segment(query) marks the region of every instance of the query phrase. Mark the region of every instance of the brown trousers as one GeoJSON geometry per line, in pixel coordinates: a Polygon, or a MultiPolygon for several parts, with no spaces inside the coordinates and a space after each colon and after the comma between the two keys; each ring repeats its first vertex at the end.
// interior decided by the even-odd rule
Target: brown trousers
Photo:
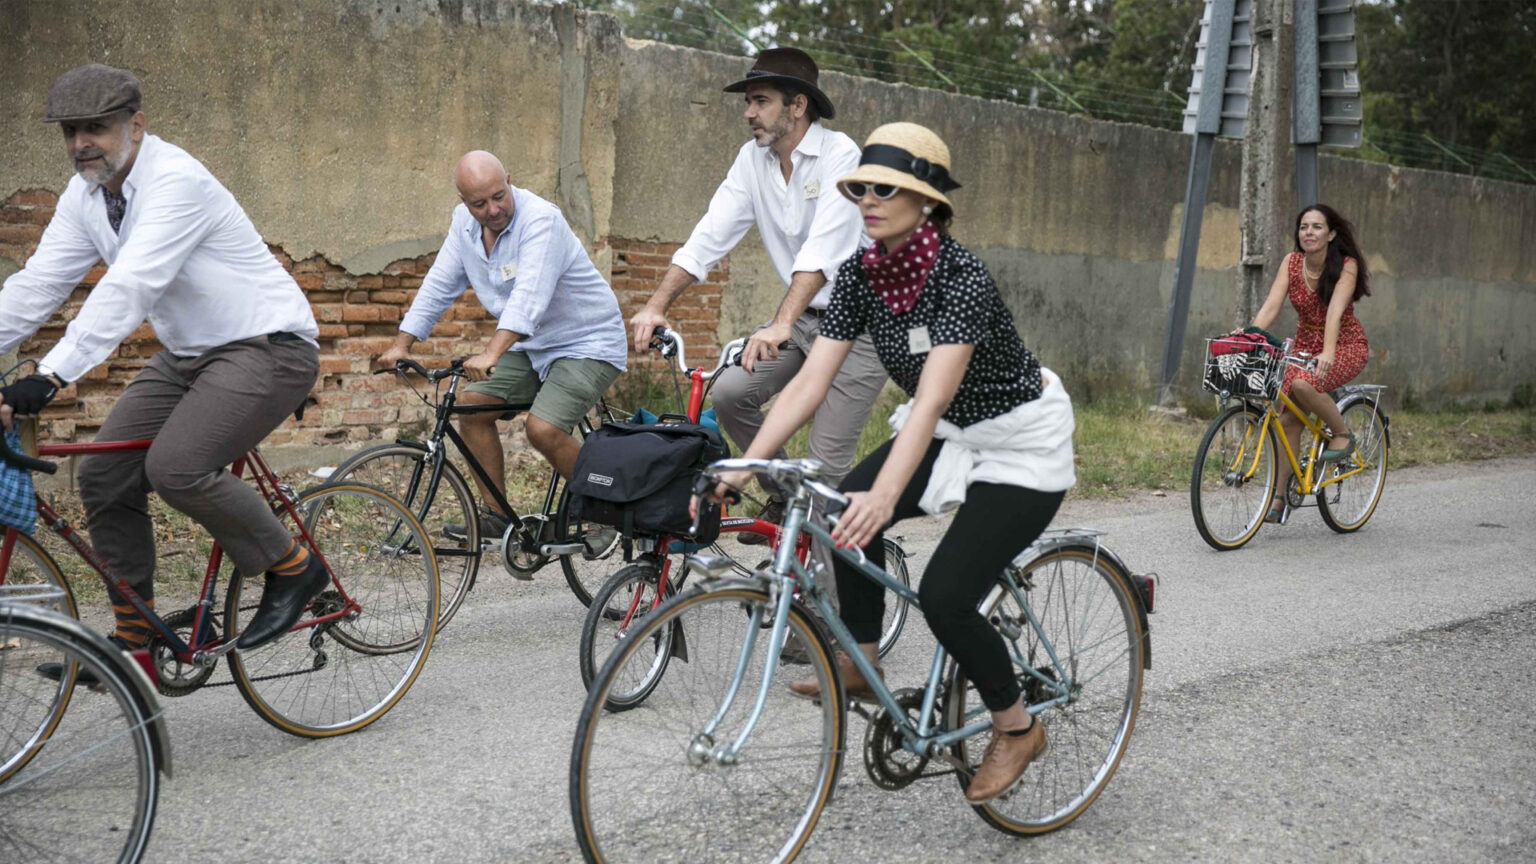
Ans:
{"type": "Polygon", "coordinates": [[[82,460],[78,476],[91,542],[107,564],[144,598],[152,597],[156,554],[147,496],[153,490],[169,505],[203,525],[242,573],[260,574],[287,553],[292,538],[254,487],[231,474],[225,467],[254,447],[304,402],[318,375],[317,349],[291,334],[277,334],[227,344],[190,359],[164,352],[154,355],[114,405],[96,437],[96,442],[155,439],[148,451],[96,454],[82,460]]]}

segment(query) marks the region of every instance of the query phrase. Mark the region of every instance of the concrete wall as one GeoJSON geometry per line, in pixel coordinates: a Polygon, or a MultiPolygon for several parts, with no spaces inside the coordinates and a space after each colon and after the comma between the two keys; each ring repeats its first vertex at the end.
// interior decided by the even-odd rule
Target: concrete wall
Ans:
{"type": "MultiPolygon", "coordinates": [[[[69,174],[54,127],[38,123],[49,81],[76,64],[98,60],[132,68],[144,83],[151,130],[191,150],[232,190],[311,296],[328,335],[316,423],[372,436],[413,417],[396,395],[365,379],[367,356],[388,336],[442,235],[455,196],[448,173],[462,151],[479,146],[500,154],[517,183],[559,203],[603,270],[623,279],[626,312],[636,306],[670,249],[685,239],[746,135],[738,98],[719,91],[750,65],[741,58],[624,39],[611,17],[505,0],[272,0],[217,4],[190,0],[10,0],[0,4],[0,112],[13,119],[0,136],[0,274],[25,261],[69,174]]],[[[1129,389],[1146,394],[1159,364],[1189,145],[1182,135],[828,73],[822,83],[840,111],[832,126],[859,140],[881,122],[905,118],[931,126],[950,143],[959,182],[955,234],[990,265],[1029,345],[1082,396],[1129,389]]],[[[1376,353],[1364,377],[1430,399],[1499,396],[1536,378],[1536,188],[1326,157],[1321,175],[1326,198],[1354,219],[1375,274],[1376,295],[1358,309],[1376,353]]],[[[1224,142],[1216,154],[1185,356],[1184,389],[1196,388],[1202,335],[1238,324],[1238,146],[1224,142]]],[[[687,295],[676,308],[694,330],[727,340],[768,318],[783,292],[753,232],[721,267],[719,286],[687,295]]],[[[154,344],[146,332],[81,394],[106,404],[154,344]]],[[[486,335],[471,303],[447,318],[431,351],[462,354],[486,335]]],[[[85,288],[40,337],[56,336],[85,288]]]]}

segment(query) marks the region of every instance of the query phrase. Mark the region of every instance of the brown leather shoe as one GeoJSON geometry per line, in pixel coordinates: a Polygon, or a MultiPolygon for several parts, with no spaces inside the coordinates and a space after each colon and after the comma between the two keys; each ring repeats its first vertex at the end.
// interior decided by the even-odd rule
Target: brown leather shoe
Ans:
{"type": "Polygon", "coordinates": [[[1012,788],[1022,777],[1031,761],[1046,751],[1047,743],[1043,724],[1037,717],[1027,734],[1020,736],[1012,736],[994,729],[991,740],[984,753],[982,761],[965,792],[965,799],[972,804],[982,804],[995,798],[1012,788]]]}
{"type": "MultiPolygon", "coordinates": [[[[875,696],[867,681],[845,652],[837,651],[836,658],[846,694],[851,699],[873,701],[875,696]]],[[[811,679],[792,682],[787,686],[792,695],[819,701],[821,694],[818,680],[811,679]]],[[[876,671],[883,683],[883,670],[876,666],[876,671]]]]}

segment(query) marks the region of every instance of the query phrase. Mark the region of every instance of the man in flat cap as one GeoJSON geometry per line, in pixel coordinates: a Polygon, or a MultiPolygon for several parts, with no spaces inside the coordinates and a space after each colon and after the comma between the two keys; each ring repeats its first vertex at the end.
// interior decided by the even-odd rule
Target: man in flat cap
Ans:
{"type": "MultiPolygon", "coordinates": [[[[835,116],[833,104],[817,85],[818,69],[809,54],[794,48],[773,48],[762,51],[745,78],[724,88],[725,92],[745,94],[744,116],[754,140],[744,144],[687,242],[674,254],[669,269],[645,307],[630,319],[635,350],[645,352],[654,328],[667,324],[666,311],[690,284],[700,279],[756,225],[767,253],[788,291],[772,320],[749,336],[740,367],[723,372],[712,391],[718,418],[739,450],[745,451],[763,424],[761,405],[787,385],[801,367],[819,331],[837,268],[863,244],[860,210],[837,192],[836,181],[857,169],[862,151],[848,135],[824,128],[819,120],[835,116]]],[[[812,422],[808,451],[825,466],[822,481],[834,487],[851,468],[862,426],[887,377],[867,334],[858,339],[812,422]]],[[[783,491],[769,487],[770,501],[760,518],[775,523],[783,521],[783,491]]],[[[765,542],[761,535],[742,533],[741,542],[765,542]]]]}
{"type": "MultiPolygon", "coordinates": [[[[302,290],[276,260],[241,207],[205,167],[184,150],[147,132],[138,81],[127,71],[93,63],[64,73],[51,86],[44,120],[59,125],[74,172],[33,256],[0,289],[0,353],[12,350],[47,320],[100,258],[108,268],[56,345],[38,362],[37,373],[0,388],[0,422],[40,412],[56,393],[101,363],[147,318],[164,350],[153,356],[115,402],[94,440],[154,439],[149,450],[89,456],[79,466],[81,496],[93,545],[110,567],[148,605],[152,605],[155,552],[146,494],[150,491],[205,526],[243,573],[267,573],[262,602],[238,641],[240,649],[252,649],[285,633],[329,580],[321,563],[290,536],[257,491],[223,469],[303,405],[318,373],[318,329],[302,290]]],[[[138,610],[114,590],[115,640],[126,649],[143,647],[152,633],[138,610]]]]}

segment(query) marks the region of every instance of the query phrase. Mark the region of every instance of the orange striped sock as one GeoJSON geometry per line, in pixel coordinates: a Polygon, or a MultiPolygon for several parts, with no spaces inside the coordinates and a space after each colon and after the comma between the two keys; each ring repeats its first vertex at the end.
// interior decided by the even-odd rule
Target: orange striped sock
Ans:
{"type": "MultiPolygon", "coordinates": [[[[127,603],[113,602],[112,607],[116,625],[113,635],[119,638],[131,648],[136,649],[146,647],[153,633],[147,621],[133,605],[127,603]]],[[[153,598],[145,598],[145,604],[152,612],[154,604],[153,598]]]]}
{"type": "Polygon", "coordinates": [[[289,577],[301,575],[308,565],[310,557],[308,550],[294,541],[290,541],[289,549],[280,560],[268,568],[268,572],[280,577],[289,577]]]}

